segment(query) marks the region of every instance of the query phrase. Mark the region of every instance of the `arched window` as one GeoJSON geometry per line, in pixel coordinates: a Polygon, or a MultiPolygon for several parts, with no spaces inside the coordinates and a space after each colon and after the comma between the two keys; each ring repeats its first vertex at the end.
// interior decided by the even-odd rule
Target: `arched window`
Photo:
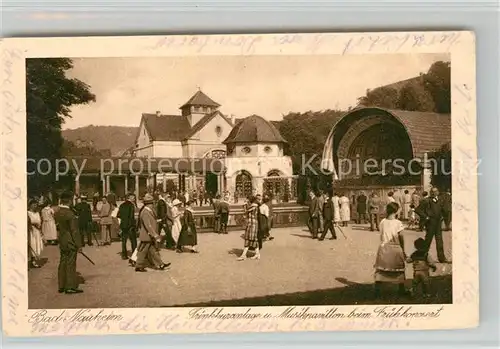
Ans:
{"type": "Polygon", "coordinates": [[[281,202],[284,201],[288,201],[290,196],[290,189],[287,177],[283,179],[281,171],[275,169],[268,172],[267,176],[264,180],[264,191],[265,195],[276,199],[281,202]]]}
{"type": "Polygon", "coordinates": [[[268,172],[267,176],[270,177],[277,177],[281,176],[281,172],[278,170],[272,170],[268,172]]]}
{"type": "Polygon", "coordinates": [[[249,173],[245,171],[241,171],[236,177],[236,196],[241,198],[245,198],[251,196],[253,192],[252,177],[249,173]]]}

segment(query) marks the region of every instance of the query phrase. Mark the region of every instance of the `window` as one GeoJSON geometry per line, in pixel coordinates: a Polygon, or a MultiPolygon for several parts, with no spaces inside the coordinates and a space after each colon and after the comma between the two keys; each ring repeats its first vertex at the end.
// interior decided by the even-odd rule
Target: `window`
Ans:
{"type": "Polygon", "coordinates": [[[264,149],[264,152],[267,153],[271,153],[272,152],[272,148],[270,146],[266,146],[264,149]]]}
{"type": "Polygon", "coordinates": [[[242,151],[244,154],[249,154],[251,152],[251,148],[247,146],[243,148],[242,151]]]}
{"type": "Polygon", "coordinates": [[[216,126],[215,130],[217,137],[220,137],[222,133],[222,127],[220,126],[216,126]]]}
{"type": "Polygon", "coordinates": [[[214,150],[212,153],[212,157],[218,159],[222,159],[226,157],[226,152],[223,150],[214,150]]]}

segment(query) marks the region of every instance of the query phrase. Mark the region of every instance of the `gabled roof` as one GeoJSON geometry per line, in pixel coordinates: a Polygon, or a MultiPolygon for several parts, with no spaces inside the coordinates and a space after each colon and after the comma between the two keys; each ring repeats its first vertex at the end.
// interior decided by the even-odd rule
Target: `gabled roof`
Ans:
{"type": "Polygon", "coordinates": [[[258,142],[267,143],[287,143],[278,130],[272,123],[257,115],[251,115],[236,124],[226,139],[222,144],[237,143],[254,143],[258,142]]]}
{"type": "Polygon", "coordinates": [[[217,110],[207,115],[206,115],[201,119],[192,127],[184,138],[183,140],[186,140],[192,137],[199,131],[204,127],[214,118],[218,115],[220,115],[229,125],[234,126],[230,120],[219,111],[217,110]]]}
{"type": "Polygon", "coordinates": [[[181,115],[166,115],[146,114],[142,114],[142,119],[145,125],[146,129],[150,136],[151,140],[156,141],[182,141],[191,130],[191,127],[187,118],[181,115]]]}
{"type": "Polygon", "coordinates": [[[200,90],[198,90],[186,103],[182,105],[179,109],[181,109],[187,106],[197,105],[200,106],[205,106],[218,107],[221,105],[214,101],[200,90]]]}

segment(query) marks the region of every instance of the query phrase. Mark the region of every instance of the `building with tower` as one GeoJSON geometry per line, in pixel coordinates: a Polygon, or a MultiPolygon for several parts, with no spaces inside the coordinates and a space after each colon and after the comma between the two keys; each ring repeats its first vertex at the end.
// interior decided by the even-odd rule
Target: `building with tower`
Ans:
{"type": "Polygon", "coordinates": [[[161,186],[165,190],[173,187],[183,191],[203,190],[213,194],[228,191],[236,202],[256,192],[267,193],[286,201],[293,201],[295,197],[296,187],[292,170],[292,163],[290,157],[284,155],[287,142],[272,123],[257,115],[253,115],[243,119],[228,117],[219,110],[220,105],[199,89],[190,99],[179,108],[181,113],[177,115],[164,115],[159,111],[142,115],[134,146],[131,151],[131,155],[138,158],[169,159],[189,159],[193,161],[203,159],[220,159],[224,166],[223,173],[211,173],[203,170],[181,175],[175,171],[168,173],[159,173],[149,179],[147,186],[161,186]]]}

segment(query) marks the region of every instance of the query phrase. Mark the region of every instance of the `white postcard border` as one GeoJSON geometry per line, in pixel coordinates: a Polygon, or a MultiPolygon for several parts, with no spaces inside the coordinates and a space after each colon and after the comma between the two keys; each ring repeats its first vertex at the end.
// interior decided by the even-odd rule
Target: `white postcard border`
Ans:
{"type": "MultiPolygon", "coordinates": [[[[478,226],[477,156],[476,133],[476,92],[475,37],[472,32],[462,31],[441,32],[347,33],[228,35],[52,38],[28,38],[4,39],[1,44],[2,58],[1,82],[2,117],[1,222],[3,329],[6,336],[24,337],[29,336],[118,334],[301,331],[445,329],[476,327],[479,319],[478,226]],[[452,81],[452,147],[454,168],[460,168],[459,172],[454,171],[453,180],[453,305],[410,305],[412,317],[402,315],[391,317],[377,317],[375,310],[378,306],[319,306],[309,307],[308,313],[324,314],[318,318],[280,317],[289,307],[233,307],[219,308],[226,318],[195,318],[196,314],[211,313],[215,308],[194,309],[190,308],[70,309],[46,310],[46,316],[57,317],[47,324],[33,321],[36,310],[28,310],[28,289],[26,233],[26,148],[25,57],[135,57],[158,56],[234,55],[330,55],[436,53],[451,53],[452,81]],[[348,317],[352,311],[372,315],[348,317]],[[232,313],[247,314],[238,319],[231,318],[232,313]],[[83,315],[95,317],[82,322],[83,315]],[[345,317],[337,317],[336,313],[343,313],[345,317]]],[[[386,311],[399,309],[400,305],[390,305],[386,311]]],[[[300,312],[305,307],[297,307],[293,311],[300,312]]]]}

